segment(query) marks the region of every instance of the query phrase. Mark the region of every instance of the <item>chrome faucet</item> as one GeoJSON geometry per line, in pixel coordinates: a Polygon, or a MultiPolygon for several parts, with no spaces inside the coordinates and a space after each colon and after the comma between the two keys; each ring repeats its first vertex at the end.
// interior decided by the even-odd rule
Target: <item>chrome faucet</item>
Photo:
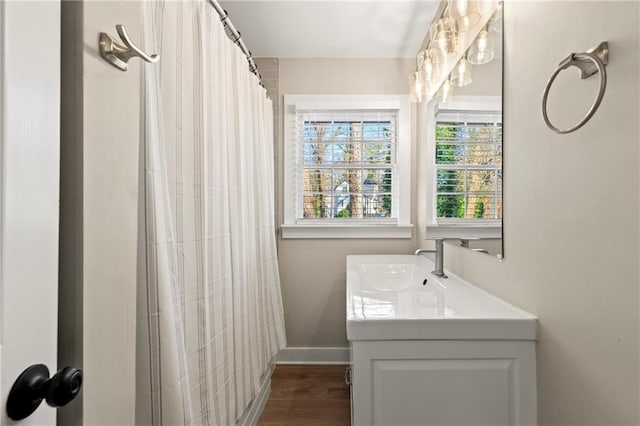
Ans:
{"type": "Polygon", "coordinates": [[[444,259],[444,239],[435,239],[435,250],[421,249],[416,250],[414,254],[419,255],[423,253],[435,253],[435,270],[431,272],[434,275],[441,278],[448,278],[444,271],[443,267],[444,259]]]}

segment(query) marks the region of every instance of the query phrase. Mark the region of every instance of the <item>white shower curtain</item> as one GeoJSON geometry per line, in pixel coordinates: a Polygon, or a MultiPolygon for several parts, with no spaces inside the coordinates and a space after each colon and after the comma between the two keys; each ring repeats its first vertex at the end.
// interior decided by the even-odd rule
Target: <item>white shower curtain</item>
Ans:
{"type": "Polygon", "coordinates": [[[136,420],[138,425],[234,425],[256,394],[271,359],[285,345],[284,324],[275,245],[272,104],[255,76],[249,72],[246,58],[227,37],[216,12],[203,0],[187,1],[143,1],[145,50],[160,53],[160,63],[145,65],[142,115],[141,188],[141,241],[138,298],[138,327],[136,420]]]}

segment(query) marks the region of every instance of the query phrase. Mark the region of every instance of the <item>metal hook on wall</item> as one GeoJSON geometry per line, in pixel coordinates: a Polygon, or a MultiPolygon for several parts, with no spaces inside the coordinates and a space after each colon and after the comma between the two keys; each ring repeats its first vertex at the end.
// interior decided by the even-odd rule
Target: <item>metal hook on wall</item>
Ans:
{"type": "Polygon", "coordinates": [[[579,53],[572,53],[561,61],[551,76],[544,90],[542,102],[542,106],[543,118],[546,124],[550,129],[559,134],[566,134],[577,130],[589,121],[598,108],[603,98],[606,89],[607,79],[606,67],[609,53],[608,43],[606,41],[601,43],[597,46],[585,52],[579,53]],[[584,79],[598,73],[600,74],[600,85],[598,94],[593,104],[583,119],[575,125],[566,129],[560,129],[556,127],[550,122],[547,112],[547,100],[550,89],[555,79],[561,71],[568,69],[571,65],[581,69],[581,78],[584,79]]]}
{"type": "Polygon", "coordinates": [[[155,54],[149,55],[143,51],[132,42],[123,25],[117,24],[116,29],[121,39],[123,44],[116,42],[111,36],[104,32],[100,33],[99,44],[101,56],[108,62],[115,67],[123,71],[127,71],[129,58],[138,57],[147,62],[152,63],[157,63],[160,59],[159,55],[155,54]]]}

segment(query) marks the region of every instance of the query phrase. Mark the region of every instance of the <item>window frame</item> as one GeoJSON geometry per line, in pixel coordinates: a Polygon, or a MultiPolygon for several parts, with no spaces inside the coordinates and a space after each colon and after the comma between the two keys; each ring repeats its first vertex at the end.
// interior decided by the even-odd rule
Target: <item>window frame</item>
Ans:
{"type": "MultiPolygon", "coordinates": [[[[426,209],[427,219],[425,239],[452,238],[470,239],[487,238],[502,238],[502,219],[488,220],[480,220],[466,219],[459,221],[455,219],[438,219],[436,214],[437,174],[438,168],[436,164],[436,129],[437,123],[436,114],[438,107],[438,103],[434,101],[429,103],[426,109],[426,116],[424,120],[427,140],[426,159],[429,171],[426,186],[430,191],[426,198],[426,209]]],[[[502,111],[502,96],[458,96],[451,99],[442,110],[451,110],[468,111],[473,113],[502,111]]]]}
{"type": "Polygon", "coordinates": [[[411,105],[408,95],[284,95],[284,222],[281,226],[282,238],[411,238],[413,226],[410,222],[411,212],[411,157],[412,147],[411,120],[411,105]],[[305,110],[329,111],[333,110],[376,111],[397,111],[396,125],[397,129],[396,140],[396,166],[393,171],[395,177],[392,181],[392,210],[393,218],[383,219],[368,218],[360,219],[304,219],[299,216],[302,199],[302,172],[303,164],[298,161],[296,131],[298,111],[305,110]]]}

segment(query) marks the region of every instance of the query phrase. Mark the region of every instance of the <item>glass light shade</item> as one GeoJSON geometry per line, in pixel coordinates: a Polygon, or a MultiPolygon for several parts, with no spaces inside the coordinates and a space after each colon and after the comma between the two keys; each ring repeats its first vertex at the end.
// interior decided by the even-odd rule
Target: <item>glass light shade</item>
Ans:
{"type": "Polygon", "coordinates": [[[428,85],[432,85],[435,84],[439,77],[440,67],[440,59],[441,55],[438,49],[432,47],[428,47],[421,52],[422,58],[423,60],[419,66],[419,70],[423,71],[428,85]]]}
{"type": "Polygon", "coordinates": [[[490,32],[497,33],[502,33],[503,29],[503,4],[504,3],[500,2],[496,10],[490,19],[488,23],[488,28],[490,32]]]}
{"type": "Polygon", "coordinates": [[[456,38],[455,43],[455,47],[451,53],[446,53],[448,52],[442,50],[438,44],[432,41],[429,43],[428,48],[432,49],[432,53],[434,58],[438,63],[439,69],[443,74],[440,75],[440,77],[444,77],[445,71],[451,68],[452,64],[454,64],[457,59],[458,53],[458,47],[459,47],[457,43],[460,39],[456,38]]]}
{"type": "Polygon", "coordinates": [[[418,54],[416,58],[416,63],[417,69],[418,71],[422,69],[424,65],[425,59],[425,51],[423,50],[421,50],[418,54]]]}
{"type": "Polygon", "coordinates": [[[472,64],[477,65],[485,64],[491,61],[494,57],[494,36],[485,29],[483,29],[471,45],[467,53],[467,61],[472,64]]]}
{"type": "Polygon", "coordinates": [[[423,71],[417,71],[409,74],[409,90],[411,102],[415,103],[419,103],[423,101],[426,97],[428,92],[428,87],[425,76],[423,71]]]}
{"type": "Polygon", "coordinates": [[[480,22],[481,17],[478,0],[448,0],[448,7],[449,17],[455,21],[458,27],[458,31],[465,32],[475,27],[480,22]]]}
{"type": "Polygon", "coordinates": [[[443,17],[433,23],[430,29],[430,38],[433,45],[439,48],[444,56],[454,53],[456,51],[458,42],[458,31],[457,26],[454,20],[448,17],[443,17]]]}
{"type": "Polygon", "coordinates": [[[437,97],[439,103],[446,103],[450,100],[453,95],[453,89],[450,84],[448,79],[446,80],[445,80],[438,92],[437,97]]]}
{"type": "Polygon", "coordinates": [[[472,66],[463,57],[456,65],[452,71],[450,75],[450,84],[455,87],[463,87],[471,84],[472,80],[471,74],[471,70],[472,66]]]}

